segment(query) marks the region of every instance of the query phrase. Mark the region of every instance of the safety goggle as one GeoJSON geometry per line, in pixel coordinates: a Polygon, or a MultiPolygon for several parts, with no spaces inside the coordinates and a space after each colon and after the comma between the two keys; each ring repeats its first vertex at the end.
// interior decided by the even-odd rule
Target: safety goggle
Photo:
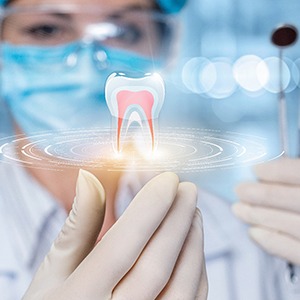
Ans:
{"type": "MultiPolygon", "coordinates": [[[[35,61],[35,57],[38,49],[42,50],[45,48],[54,50],[52,59],[58,63],[67,64],[71,62],[74,64],[76,54],[80,47],[69,47],[67,57],[55,56],[56,51],[60,46],[67,45],[77,42],[82,45],[93,45],[94,53],[94,59],[100,61],[104,67],[107,58],[103,49],[109,48],[121,50],[155,61],[164,62],[169,58],[172,48],[172,42],[174,38],[176,24],[174,17],[162,14],[156,11],[136,9],[125,9],[116,11],[103,6],[73,5],[57,5],[53,6],[46,5],[40,6],[7,7],[1,10],[0,14],[1,28],[1,40],[4,45],[7,44],[16,48],[21,47],[34,47],[34,52],[26,51],[28,61],[35,61]]],[[[42,64],[43,60],[38,63],[42,64]]]]}

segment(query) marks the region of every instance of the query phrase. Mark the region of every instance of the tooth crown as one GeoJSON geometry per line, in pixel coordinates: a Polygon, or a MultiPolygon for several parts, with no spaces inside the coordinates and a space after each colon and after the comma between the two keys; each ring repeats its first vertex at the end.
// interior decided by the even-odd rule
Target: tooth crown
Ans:
{"type": "Polygon", "coordinates": [[[124,125],[127,133],[128,127],[134,122],[138,122],[142,128],[144,123],[148,124],[149,131],[151,137],[152,151],[154,151],[156,143],[155,130],[155,125],[153,120],[158,118],[161,109],[164,101],[165,92],[164,83],[160,75],[156,74],[145,74],[145,76],[141,78],[131,78],[127,77],[122,73],[113,73],[107,78],[105,89],[105,93],[106,101],[112,116],[116,117],[117,126],[116,137],[116,142],[117,146],[115,148],[118,153],[121,149],[120,143],[124,125]]]}
{"type": "Polygon", "coordinates": [[[106,82],[105,91],[106,102],[111,113],[114,117],[119,117],[118,112],[117,96],[119,92],[126,90],[133,92],[146,91],[150,92],[153,96],[154,100],[154,104],[152,108],[152,118],[158,118],[159,114],[164,102],[165,92],[164,84],[163,80],[159,74],[147,74],[141,78],[131,78],[127,77],[122,73],[112,73],[108,78],[106,82]]]}

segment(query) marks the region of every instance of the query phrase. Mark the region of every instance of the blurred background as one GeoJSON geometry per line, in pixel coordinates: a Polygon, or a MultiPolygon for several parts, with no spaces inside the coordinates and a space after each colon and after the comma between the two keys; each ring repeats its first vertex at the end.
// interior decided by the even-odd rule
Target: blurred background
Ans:
{"type": "MultiPolygon", "coordinates": [[[[181,25],[178,30],[181,36],[181,40],[178,44],[178,55],[174,59],[174,67],[165,77],[167,85],[167,96],[160,120],[161,126],[171,126],[200,128],[225,132],[236,132],[245,135],[265,138],[267,153],[265,160],[272,159],[281,153],[279,138],[278,113],[279,69],[279,49],[271,43],[271,36],[274,29],[283,24],[291,24],[300,30],[300,0],[254,0],[250,1],[236,0],[188,0],[188,3],[180,17],[181,25]]],[[[289,129],[289,155],[294,157],[298,155],[299,147],[298,121],[300,92],[300,42],[298,39],[295,44],[283,50],[282,72],[283,86],[286,96],[288,112],[289,129]]],[[[234,188],[239,182],[247,180],[255,180],[251,170],[251,166],[240,166],[238,167],[182,174],[183,178],[190,179],[196,182],[201,187],[232,202],[236,200],[234,192],[234,188]]],[[[0,138],[7,136],[8,113],[0,106],[0,138]]]]}
{"type": "MultiPolygon", "coordinates": [[[[182,16],[182,29],[183,41],[180,45],[180,54],[176,62],[176,70],[167,80],[170,85],[167,90],[168,96],[163,112],[162,123],[168,125],[175,121],[177,126],[189,126],[226,131],[232,131],[266,138],[268,158],[274,157],[281,152],[279,140],[278,113],[279,69],[279,50],[271,42],[271,36],[274,29],[283,24],[291,24],[300,30],[300,2],[296,0],[254,0],[250,1],[234,0],[190,0],[182,16]]],[[[298,39],[295,44],[283,50],[282,78],[288,107],[289,133],[289,155],[296,156],[298,152],[298,129],[300,73],[300,43],[298,39]]],[[[229,169],[210,171],[187,175],[204,188],[231,201],[235,201],[234,186],[241,181],[254,179],[250,167],[238,167],[229,169]]]]}

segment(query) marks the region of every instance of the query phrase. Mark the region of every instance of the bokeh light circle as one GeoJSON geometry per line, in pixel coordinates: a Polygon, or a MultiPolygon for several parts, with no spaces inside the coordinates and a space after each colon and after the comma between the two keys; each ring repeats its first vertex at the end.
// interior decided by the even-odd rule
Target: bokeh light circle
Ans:
{"type": "Polygon", "coordinates": [[[296,89],[297,86],[299,81],[299,71],[294,61],[287,57],[284,57],[284,61],[286,64],[289,70],[290,75],[290,79],[285,89],[285,93],[289,93],[296,89]]]}
{"type": "Polygon", "coordinates": [[[253,55],[246,55],[239,58],[234,64],[233,69],[234,77],[238,84],[247,91],[252,92],[256,92],[262,89],[267,82],[269,78],[269,74],[268,69],[266,65],[262,60],[262,59],[257,56],[253,55]]]}
{"type": "MultiPolygon", "coordinates": [[[[269,71],[269,80],[265,83],[264,88],[268,91],[273,93],[277,93],[280,91],[279,76],[279,69],[280,59],[277,57],[269,57],[265,59],[264,60],[264,64],[265,63],[269,71]]],[[[282,66],[282,88],[285,90],[288,86],[290,82],[291,78],[291,74],[288,66],[284,60],[282,62],[281,60],[282,66]]]]}
{"type": "Polygon", "coordinates": [[[210,78],[214,78],[214,83],[211,88],[207,93],[207,95],[213,98],[217,99],[221,99],[226,98],[233,94],[237,86],[233,75],[231,62],[225,58],[217,58],[212,61],[213,65],[209,69],[207,68],[203,70],[204,76],[210,78]]]}
{"type": "Polygon", "coordinates": [[[292,71],[293,79],[296,84],[296,85],[299,89],[300,85],[300,58],[298,58],[294,61],[292,71]]]}
{"type": "Polygon", "coordinates": [[[187,89],[194,93],[199,94],[205,93],[209,90],[210,90],[214,83],[214,77],[207,77],[203,76],[203,70],[212,65],[210,61],[206,58],[202,57],[196,57],[189,59],[184,65],[182,71],[182,75],[181,73],[183,83],[187,89]]]}

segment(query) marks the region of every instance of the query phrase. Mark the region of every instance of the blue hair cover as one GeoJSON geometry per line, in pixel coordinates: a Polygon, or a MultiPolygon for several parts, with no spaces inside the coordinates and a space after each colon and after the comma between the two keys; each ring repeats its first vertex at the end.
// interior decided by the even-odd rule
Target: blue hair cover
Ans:
{"type": "Polygon", "coordinates": [[[168,13],[176,13],[180,11],[183,7],[187,1],[188,0],[156,0],[157,3],[162,10],[163,12],[168,13]]]}
{"type": "MultiPolygon", "coordinates": [[[[188,0],[156,0],[157,3],[164,13],[176,13],[180,11],[183,7],[187,1],[188,0]]],[[[7,3],[8,0],[0,0],[0,5],[3,6],[7,3]]]]}

